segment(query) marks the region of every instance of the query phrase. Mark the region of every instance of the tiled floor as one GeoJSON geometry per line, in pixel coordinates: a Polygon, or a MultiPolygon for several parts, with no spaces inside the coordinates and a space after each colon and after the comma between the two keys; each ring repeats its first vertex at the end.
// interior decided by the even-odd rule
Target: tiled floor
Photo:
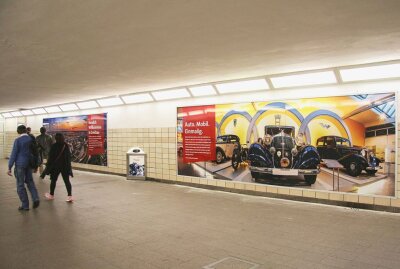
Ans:
{"type": "MultiPolygon", "coordinates": [[[[76,171],[72,182],[75,201],[72,205],[65,202],[66,190],[60,177],[53,202],[43,200],[39,208],[21,213],[16,210],[19,205],[15,185],[15,179],[6,175],[6,160],[0,160],[0,268],[39,268],[75,269],[110,268],[233,268],[237,269],[246,268],[400,268],[400,214],[393,214],[295,202],[220,192],[152,182],[127,181],[122,177],[76,171]]],[[[49,187],[49,180],[41,181],[36,175],[35,180],[42,197],[49,187]]]]}

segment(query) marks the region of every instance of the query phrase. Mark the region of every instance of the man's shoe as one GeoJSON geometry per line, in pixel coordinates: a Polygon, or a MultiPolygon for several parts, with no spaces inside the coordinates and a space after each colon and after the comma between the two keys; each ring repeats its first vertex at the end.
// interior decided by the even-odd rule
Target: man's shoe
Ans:
{"type": "Polygon", "coordinates": [[[19,209],[17,210],[22,211],[29,211],[29,208],[24,208],[21,206],[17,208],[19,209]]]}
{"type": "Polygon", "coordinates": [[[48,200],[54,200],[54,195],[52,195],[49,193],[45,193],[45,195],[44,195],[47,201],[48,200]]]}
{"type": "Polygon", "coordinates": [[[40,204],[40,201],[38,200],[36,201],[34,201],[33,206],[33,208],[38,208],[40,204]]]}

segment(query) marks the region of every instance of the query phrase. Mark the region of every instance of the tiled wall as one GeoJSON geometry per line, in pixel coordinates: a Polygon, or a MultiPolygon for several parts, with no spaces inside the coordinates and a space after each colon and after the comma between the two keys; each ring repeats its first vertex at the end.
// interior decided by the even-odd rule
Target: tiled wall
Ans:
{"type": "Polygon", "coordinates": [[[149,177],[168,180],[176,180],[176,128],[173,127],[169,128],[141,128],[119,129],[108,129],[108,167],[95,166],[84,164],[73,164],[77,167],[122,174],[126,174],[126,153],[129,148],[134,147],[141,147],[147,154],[147,176],[149,177]]]}
{"type": "Polygon", "coordinates": [[[8,158],[10,155],[14,141],[17,137],[19,135],[15,132],[6,132],[5,135],[4,155],[8,158]]]}
{"type": "Polygon", "coordinates": [[[4,133],[2,132],[0,132],[0,158],[2,158],[6,155],[3,156],[4,152],[4,147],[3,143],[4,139],[4,133]]]}
{"type": "MultiPolygon", "coordinates": [[[[222,188],[244,190],[272,194],[293,196],[306,198],[345,202],[358,203],[382,206],[400,207],[400,199],[387,197],[361,195],[349,193],[342,193],[285,187],[219,180],[208,178],[177,176],[176,152],[176,127],[168,128],[141,128],[119,129],[108,129],[108,167],[95,166],[84,164],[74,164],[74,167],[78,167],[98,171],[122,174],[126,174],[126,153],[129,148],[137,146],[143,149],[147,154],[147,176],[153,178],[166,180],[178,183],[187,183],[214,186],[222,188]]],[[[5,151],[7,157],[11,150],[12,144],[16,136],[15,132],[7,132],[5,151]]],[[[397,177],[397,184],[396,197],[400,197],[400,174],[397,177]]],[[[400,157],[398,157],[398,166],[400,163],[400,157]]]]}

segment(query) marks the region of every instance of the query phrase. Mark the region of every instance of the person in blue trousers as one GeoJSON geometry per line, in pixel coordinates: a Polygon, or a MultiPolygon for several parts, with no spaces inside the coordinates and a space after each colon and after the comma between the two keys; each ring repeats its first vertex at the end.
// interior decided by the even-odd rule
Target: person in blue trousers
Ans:
{"type": "Polygon", "coordinates": [[[17,127],[17,131],[20,136],[15,139],[11,155],[9,161],[8,166],[8,170],[7,175],[12,176],[11,168],[15,165],[14,171],[15,179],[16,177],[17,192],[22,204],[18,208],[18,210],[23,211],[29,211],[29,200],[25,186],[27,186],[32,198],[33,202],[33,208],[37,208],[40,203],[38,192],[36,188],[35,184],[33,180],[32,169],[30,165],[31,145],[33,142],[32,138],[27,134],[27,129],[25,125],[21,125],[17,127]]]}

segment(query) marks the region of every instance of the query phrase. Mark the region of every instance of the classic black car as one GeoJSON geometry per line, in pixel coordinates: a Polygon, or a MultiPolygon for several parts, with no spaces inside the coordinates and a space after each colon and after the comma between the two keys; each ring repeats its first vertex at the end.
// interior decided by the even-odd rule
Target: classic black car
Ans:
{"type": "Polygon", "coordinates": [[[322,136],[317,141],[317,149],[322,159],[332,159],[336,160],[345,167],[348,174],[354,177],[360,175],[364,169],[369,175],[374,175],[378,170],[380,168],[379,163],[380,163],[379,159],[374,156],[374,154],[367,149],[360,147],[352,146],[350,140],[342,137],[336,136],[322,136]]]}
{"type": "Polygon", "coordinates": [[[237,146],[234,150],[232,154],[231,161],[232,166],[234,170],[238,170],[237,169],[241,163],[246,162],[247,162],[248,156],[248,151],[247,144],[240,144],[240,139],[239,142],[237,146]]]}
{"type": "Polygon", "coordinates": [[[248,156],[252,177],[257,181],[261,174],[268,174],[286,176],[291,176],[304,175],[305,181],[309,184],[314,184],[319,171],[320,158],[316,148],[310,145],[306,145],[302,135],[299,135],[295,140],[295,128],[291,126],[265,126],[265,135],[263,140],[252,144],[249,148],[248,156]]]}

